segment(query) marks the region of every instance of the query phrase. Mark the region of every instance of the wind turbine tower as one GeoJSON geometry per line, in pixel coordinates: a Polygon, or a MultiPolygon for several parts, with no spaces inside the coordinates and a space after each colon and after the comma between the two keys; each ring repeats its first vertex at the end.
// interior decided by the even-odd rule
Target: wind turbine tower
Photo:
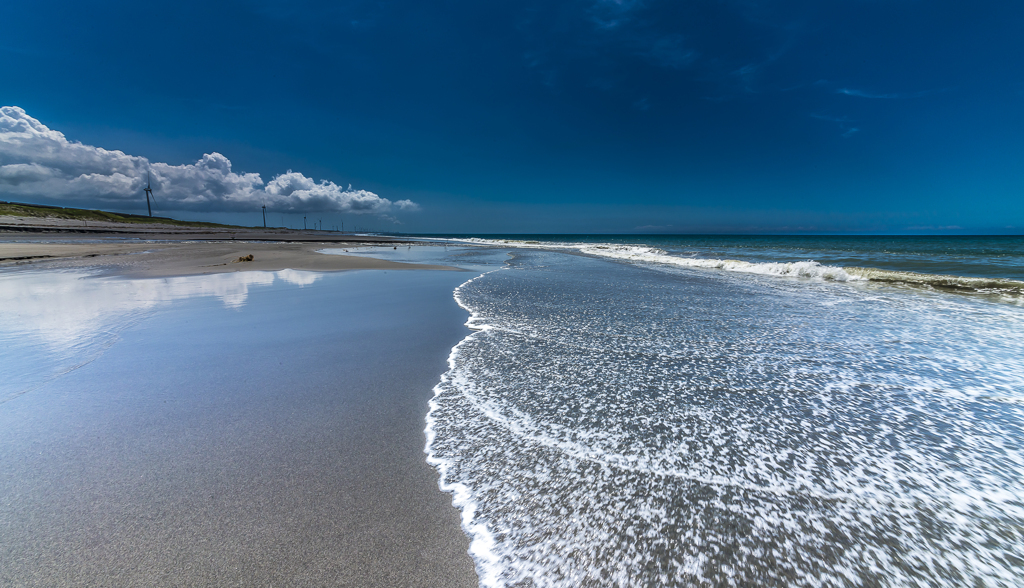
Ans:
{"type": "Polygon", "coordinates": [[[150,175],[149,171],[147,171],[147,186],[144,190],[147,200],[147,208],[149,216],[152,217],[152,213],[151,209],[150,198],[153,192],[151,188],[150,175]]]}

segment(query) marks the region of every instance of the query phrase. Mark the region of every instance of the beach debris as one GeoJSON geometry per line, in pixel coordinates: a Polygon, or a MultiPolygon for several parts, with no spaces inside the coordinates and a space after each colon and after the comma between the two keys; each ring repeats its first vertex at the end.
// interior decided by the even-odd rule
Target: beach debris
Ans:
{"type": "Polygon", "coordinates": [[[251,262],[255,259],[253,254],[247,254],[249,255],[239,257],[231,263],[249,262],[251,262]]]}

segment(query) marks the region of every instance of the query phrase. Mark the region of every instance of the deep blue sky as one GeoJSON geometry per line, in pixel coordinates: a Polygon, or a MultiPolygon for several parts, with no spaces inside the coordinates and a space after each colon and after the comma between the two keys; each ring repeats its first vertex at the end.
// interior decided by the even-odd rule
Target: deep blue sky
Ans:
{"type": "MultiPolygon", "coordinates": [[[[6,0],[0,42],[0,105],[17,106],[68,139],[176,165],[193,163],[205,153],[222,152],[238,171],[259,172],[265,182],[289,169],[396,200],[412,199],[421,210],[394,214],[399,226],[373,215],[344,215],[348,226],[419,232],[931,232],[1024,232],[1024,2],[880,1],[604,1],[432,2],[428,1],[92,2],[6,0]]],[[[259,214],[212,215],[254,223],[259,214]]],[[[209,213],[181,212],[177,217],[210,217],[209,213]]]]}

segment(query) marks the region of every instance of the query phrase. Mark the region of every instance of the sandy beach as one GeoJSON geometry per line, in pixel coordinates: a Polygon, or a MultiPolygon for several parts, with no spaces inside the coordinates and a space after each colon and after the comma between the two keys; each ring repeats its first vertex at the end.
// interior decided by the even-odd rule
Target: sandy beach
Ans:
{"type": "Polygon", "coordinates": [[[315,252],[325,244],[256,242],[71,242],[67,235],[48,235],[46,243],[8,234],[0,245],[0,291],[9,312],[1,335],[13,370],[0,410],[0,584],[6,586],[475,586],[478,582],[457,511],[437,486],[437,474],[424,460],[424,419],[429,401],[451,347],[466,335],[466,313],[452,300],[452,290],[469,276],[463,271],[427,271],[424,266],[315,252]],[[17,378],[39,381],[17,390],[17,378]],[[231,263],[251,253],[255,261],[231,263]]]}
{"type": "Polygon", "coordinates": [[[356,256],[319,254],[318,250],[327,248],[343,250],[359,244],[322,242],[308,243],[215,241],[179,242],[148,241],[144,243],[102,241],[86,243],[0,243],[0,267],[43,269],[99,268],[104,274],[141,278],[224,273],[244,271],[272,271],[286,269],[313,271],[333,271],[367,269],[453,269],[444,267],[407,264],[356,256]],[[238,261],[249,256],[253,256],[250,261],[238,261]]]}
{"type": "Polygon", "coordinates": [[[99,268],[104,274],[137,277],[160,277],[247,271],[269,271],[287,269],[314,271],[333,271],[363,269],[443,269],[437,267],[403,264],[362,257],[317,254],[319,250],[327,248],[342,250],[363,245],[409,246],[407,241],[373,235],[358,235],[318,231],[244,228],[240,227],[216,229],[155,225],[127,226],[123,223],[91,223],[61,219],[0,216],[0,269],[26,266],[37,269],[99,268]],[[238,260],[253,255],[251,261],[238,260]]]}

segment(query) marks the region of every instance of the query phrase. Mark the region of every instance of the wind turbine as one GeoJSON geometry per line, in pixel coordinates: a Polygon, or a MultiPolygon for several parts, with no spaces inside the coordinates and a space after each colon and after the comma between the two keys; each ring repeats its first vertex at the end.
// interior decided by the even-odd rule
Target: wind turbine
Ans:
{"type": "MultiPolygon", "coordinates": [[[[147,169],[147,186],[144,190],[147,200],[147,209],[150,217],[152,217],[151,205],[150,204],[150,197],[154,194],[151,188],[150,173],[147,169]]],[[[154,201],[156,196],[153,196],[154,201]]]]}

